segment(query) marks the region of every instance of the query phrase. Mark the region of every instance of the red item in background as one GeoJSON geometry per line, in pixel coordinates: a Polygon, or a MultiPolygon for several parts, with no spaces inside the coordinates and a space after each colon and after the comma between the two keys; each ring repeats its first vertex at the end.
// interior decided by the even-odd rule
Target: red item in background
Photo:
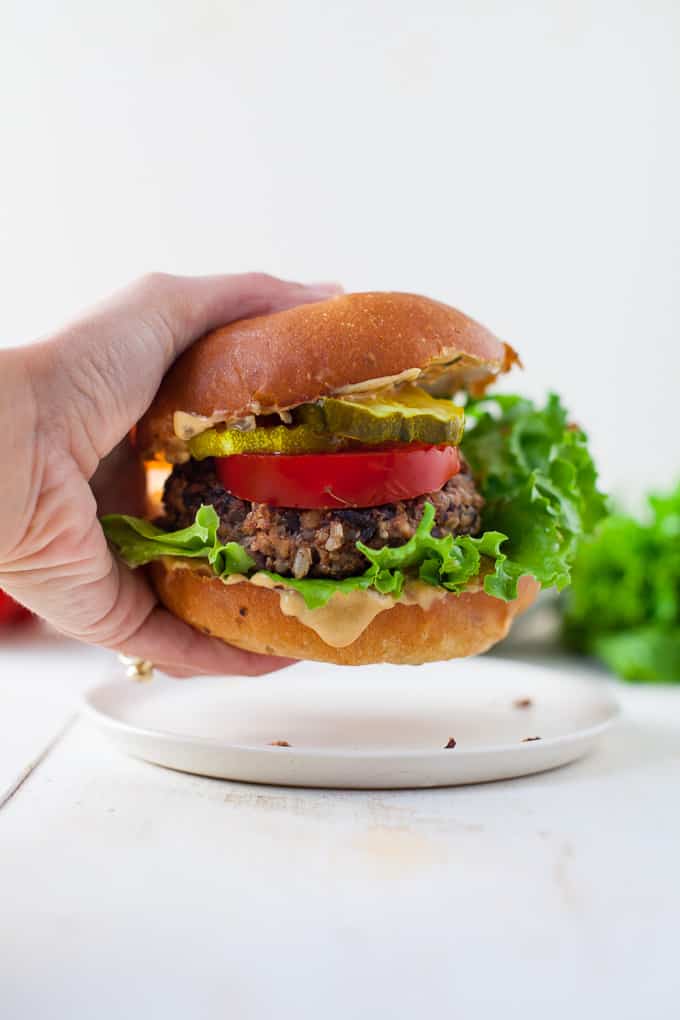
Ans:
{"type": "Polygon", "coordinates": [[[18,623],[25,621],[31,618],[33,614],[26,608],[18,603],[6,593],[0,589],[0,626],[18,623]]]}

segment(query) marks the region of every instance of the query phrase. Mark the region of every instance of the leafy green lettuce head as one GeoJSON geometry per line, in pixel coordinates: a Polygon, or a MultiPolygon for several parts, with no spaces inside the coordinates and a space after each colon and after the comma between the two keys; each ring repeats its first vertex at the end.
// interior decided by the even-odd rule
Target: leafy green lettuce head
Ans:
{"type": "MultiPolygon", "coordinates": [[[[299,580],[270,574],[277,584],[297,590],[311,609],[325,605],[335,592],[370,589],[399,598],[408,580],[416,579],[458,595],[482,573],[485,592],[504,601],[516,598],[518,583],[523,576],[533,576],[541,586],[561,589],[569,583],[577,542],[604,515],[604,497],[596,489],[596,474],[583,431],[568,423],[567,415],[557,396],[551,396],[543,409],[518,396],[500,396],[469,401],[466,409],[467,429],[461,448],[470,465],[485,502],[480,536],[433,536],[434,508],[427,502],[414,536],[406,544],[375,549],[356,543],[368,562],[364,574],[342,580],[304,578],[299,580]]],[[[148,522],[122,515],[111,515],[101,520],[107,537],[122,558],[133,568],[167,555],[205,559],[219,578],[235,573],[251,575],[257,566],[248,553],[235,542],[221,543],[218,536],[219,517],[211,506],[202,506],[192,527],[169,533],[148,522]]]]}
{"type": "Polygon", "coordinates": [[[624,679],[636,681],[680,682],[680,487],[680,483],[667,495],[649,497],[649,517],[643,522],[622,514],[612,515],[602,522],[592,535],[580,542],[573,569],[573,586],[566,601],[564,631],[566,641],[573,648],[599,657],[624,679]]]}

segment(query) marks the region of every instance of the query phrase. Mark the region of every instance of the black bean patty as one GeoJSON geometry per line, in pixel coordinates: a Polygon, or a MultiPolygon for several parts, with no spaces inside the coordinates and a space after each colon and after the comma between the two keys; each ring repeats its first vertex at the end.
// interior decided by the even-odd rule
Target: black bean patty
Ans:
{"type": "Polygon", "coordinates": [[[271,507],[238,499],[223,488],[216,474],[213,459],[176,465],[164,487],[165,517],[157,523],[171,531],[191,525],[201,504],[212,504],[220,518],[219,536],[225,542],[234,540],[248,550],[260,569],[268,569],[285,576],[341,578],[363,572],[369,563],[356,548],[357,539],[372,548],[403,545],[413,534],[427,500],[435,506],[434,536],[475,534],[479,531],[483,499],[477,491],[466,463],[462,463],[461,472],[448,481],[441,490],[414,499],[363,509],[302,510],[271,507]]]}

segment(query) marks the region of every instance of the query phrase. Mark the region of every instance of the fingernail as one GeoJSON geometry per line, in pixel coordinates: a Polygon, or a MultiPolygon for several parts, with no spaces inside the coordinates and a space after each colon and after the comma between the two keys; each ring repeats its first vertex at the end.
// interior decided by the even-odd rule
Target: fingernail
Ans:
{"type": "Polygon", "coordinates": [[[340,283],[333,281],[322,281],[303,285],[308,292],[316,294],[320,296],[331,296],[337,294],[344,293],[344,288],[340,283]]]}

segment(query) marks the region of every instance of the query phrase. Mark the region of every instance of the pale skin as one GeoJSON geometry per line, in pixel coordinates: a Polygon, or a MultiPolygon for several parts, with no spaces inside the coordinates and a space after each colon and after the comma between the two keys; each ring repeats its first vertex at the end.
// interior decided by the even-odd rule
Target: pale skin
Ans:
{"type": "Polygon", "coordinates": [[[0,433],[2,437],[3,491],[0,501],[0,586],[67,636],[148,660],[171,675],[234,674],[259,675],[285,666],[288,660],[241,651],[201,634],[163,610],[142,571],[132,572],[112,556],[97,517],[102,512],[141,512],[142,476],[129,447],[127,434],[151,403],[165,372],[184,349],[207,331],[233,320],[326,298],[341,289],[333,284],[300,285],[260,274],[188,278],[153,273],[121,291],[52,336],[26,347],[0,351],[0,433]]]}

